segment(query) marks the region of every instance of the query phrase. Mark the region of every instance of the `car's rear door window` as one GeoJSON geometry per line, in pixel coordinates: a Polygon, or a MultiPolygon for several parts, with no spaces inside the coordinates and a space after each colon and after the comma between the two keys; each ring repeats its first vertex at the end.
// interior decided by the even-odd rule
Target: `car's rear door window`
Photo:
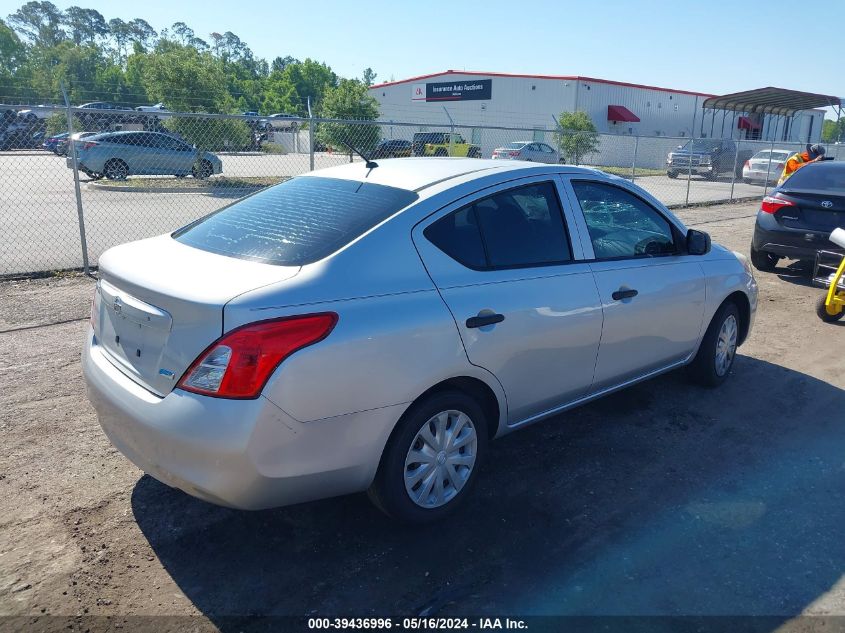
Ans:
{"type": "Polygon", "coordinates": [[[544,182],[511,189],[489,196],[442,218],[427,228],[424,233],[427,239],[449,256],[468,267],[478,269],[500,269],[566,263],[572,258],[561,209],[553,184],[544,182]]]}
{"type": "Polygon", "coordinates": [[[298,177],[237,202],[174,233],[173,237],[181,243],[214,253],[278,265],[297,266],[315,262],[338,250],[384,220],[417,200],[418,196],[414,191],[371,183],[322,177],[298,177]]]}
{"type": "Polygon", "coordinates": [[[676,249],[671,225],[658,211],[641,199],[617,186],[593,181],[572,181],[572,186],[584,215],[596,259],[607,259],[660,256],[675,253],[676,249]]]}

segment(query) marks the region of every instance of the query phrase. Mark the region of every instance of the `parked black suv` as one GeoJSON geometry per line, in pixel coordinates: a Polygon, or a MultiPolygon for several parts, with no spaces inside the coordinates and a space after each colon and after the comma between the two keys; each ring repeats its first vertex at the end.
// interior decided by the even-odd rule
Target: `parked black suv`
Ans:
{"type": "Polygon", "coordinates": [[[729,139],[695,139],[687,142],[668,154],[667,159],[667,177],[672,178],[677,178],[679,174],[689,173],[702,176],[710,180],[715,180],[718,176],[735,174],[738,178],[742,178],[742,168],[746,160],[751,158],[753,151],[749,150],[740,150],[737,156],[737,147],[734,141],[729,139]]]}

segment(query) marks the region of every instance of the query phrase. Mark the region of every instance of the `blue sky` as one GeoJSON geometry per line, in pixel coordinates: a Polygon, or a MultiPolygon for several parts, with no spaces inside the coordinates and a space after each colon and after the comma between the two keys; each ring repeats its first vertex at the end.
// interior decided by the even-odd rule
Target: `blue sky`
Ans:
{"type": "MultiPolygon", "coordinates": [[[[211,31],[233,31],[259,56],[271,59],[278,55],[323,60],[342,76],[359,76],[368,65],[378,73],[378,82],[451,69],[547,74],[581,75],[713,93],[725,93],[771,85],[845,96],[845,71],[841,44],[826,36],[845,23],[845,3],[841,0],[806,2],[767,0],[766,4],[722,1],[606,0],[579,1],[429,0],[422,2],[375,0],[299,2],[252,0],[243,4],[202,0],[146,0],[138,3],[107,0],[52,0],[62,9],[74,4],[99,10],[107,19],[143,17],[157,30],[183,20],[204,40],[211,31]],[[822,44],[810,44],[810,38],[819,38],[822,44]]],[[[0,0],[0,17],[15,11],[24,0],[0,0]]]]}

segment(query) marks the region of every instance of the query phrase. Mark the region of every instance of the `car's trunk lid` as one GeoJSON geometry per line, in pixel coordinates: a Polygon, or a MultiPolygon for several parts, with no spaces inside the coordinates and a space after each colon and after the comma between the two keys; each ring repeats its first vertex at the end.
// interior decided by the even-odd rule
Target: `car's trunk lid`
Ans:
{"type": "Polygon", "coordinates": [[[782,224],[787,227],[811,231],[818,231],[828,233],[838,227],[845,227],[845,195],[811,191],[782,189],[782,193],[790,199],[796,205],[784,207],[778,210],[777,215],[782,224]]]}
{"type": "Polygon", "coordinates": [[[274,266],[210,253],[179,243],[168,235],[114,247],[101,256],[99,263],[100,278],[94,300],[94,326],[97,342],[109,360],[129,377],[156,394],[167,395],[197,356],[224,332],[223,310],[226,303],[242,293],[290,278],[297,274],[299,267],[274,266]]]}

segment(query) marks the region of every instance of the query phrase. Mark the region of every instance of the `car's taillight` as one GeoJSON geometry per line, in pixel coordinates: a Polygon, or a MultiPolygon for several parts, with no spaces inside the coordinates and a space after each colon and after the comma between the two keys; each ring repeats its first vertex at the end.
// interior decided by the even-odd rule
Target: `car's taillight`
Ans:
{"type": "Polygon", "coordinates": [[[83,142],[81,147],[83,150],[87,150],[92,148],[98,144],[97,142],[89,141],[85,142],[83,142]]]}
{"type": "Polygon", "coordinates": [[[776,169],[781,170],[783,169],[784,165],[783,163],[778,163],[775,165],[776,169]]]}
{"type": "Polygon", "coordinates": [[[258,322],[246,325],[227,333],[202,353],[187,370],[177,385],[181,389],[200,394],[224,398],[245,399],[258,397],[270,376],[282,361],[296,351],[318,342],[328,336],[337,322],[337,313],[320,313],[258,322]]]}
{"type": "Polygon", "coordinates": [[[776,195],[774,196],[767,196],[763,198],[761,206],[761,211],[772,214],[777,212],[780,208],[795,206],[793,202],[781,198],[776,195]]]}
{"type": "Polygon", "coordinates": [[[512,157],[518,157],[520,156],[520,152],[518,151],[512,151],[508,154],[512,157]]]}
{"type": "Polygon", "coordinates": [[[750,169],[750,161],[746,160],[743,167],[745,169],[750,169]]]}

